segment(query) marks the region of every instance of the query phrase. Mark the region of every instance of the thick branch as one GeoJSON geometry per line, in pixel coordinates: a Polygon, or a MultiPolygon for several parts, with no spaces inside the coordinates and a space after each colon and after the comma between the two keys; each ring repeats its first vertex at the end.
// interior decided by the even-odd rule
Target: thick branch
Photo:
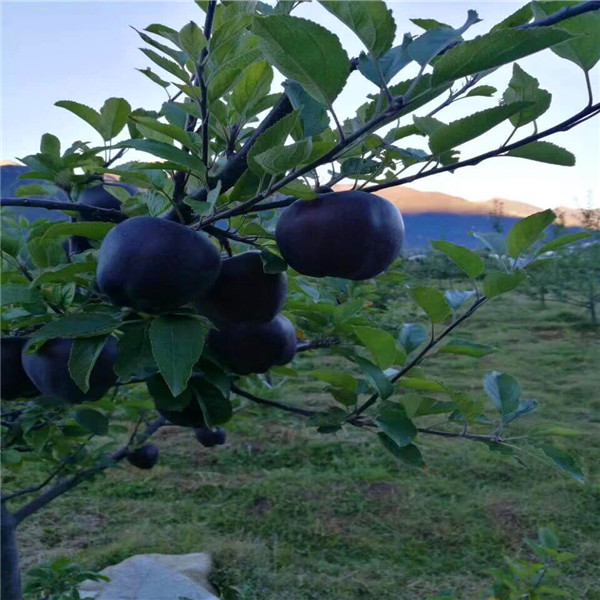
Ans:
{"type": "Polygon", "coordinates": [[[50,210],[59,210],[79,212],[85,216],[103,221],[114,222],[120,222],[126,219],[127,215],[117,210],[111,209],[105,209],[81,204],[48,200],[37,198],[17,198],[9,197],[0,199],[0,206],[30,207],[35,208],[44,208],[50,210]]]}
{"type": "MultiPolygon", "coordinates": [[[[18,510],[14,513],[14,517],[17,524],[47,505],[55,499],[78,485],[91,476],[102,471],[125,458],[129,451],[129,443],[110,455],[110,461],[84,469],[75,475],[58,483],[35,499],[18,510]]],[[[165,417],[160,417],[149,425],[142,435],[142,439],[147,439],[161,427],[167,423],[165,417]]]]}
{"type": "Polygon", "coordinates": [[[516,149],[554,134],[570,130],[581,122],[600,113],[600,103],[588,106],[568,119],[548,129],[531,135],[511,144],[487,152],[466,160],[418,173],[414,175],[382,183],[364,188],[364,191],[371,193],[385,189],[409,183],[427,177],[449,171],[453,172],[458,169],[469,166],[474,166],[487,159],[498,156],[504,155],[511,150],[516,149]]]}

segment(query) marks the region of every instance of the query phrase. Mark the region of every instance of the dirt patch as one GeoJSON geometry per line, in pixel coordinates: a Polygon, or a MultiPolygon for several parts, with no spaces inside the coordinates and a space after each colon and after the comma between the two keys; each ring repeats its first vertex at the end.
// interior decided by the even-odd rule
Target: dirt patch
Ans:
{"type": "Polygon", "coordinates": [[[488,510],[492,519],[498,526],[506,537],[513,543],[519,544],[523,536],[523,531],[525,527],[522,512],[520,508],[520,503],[516,500],[506,500],[494,502],[488,505],[488,510]]]}
{"type": "Polygon", "coordinates": [[[249,510],[249,514],[256,516],[264,516],[268,514],[272,509],[272,503],[270,499],[263,497],[256,499],[253,505],[249,510]]]}
{"type": "Polygon", "coordinates": [[[540,330],[535,332],[536,337],[542,340],[550,340],[562,338],[564,337],[564,331],[555,329],[549,330],[540,330]]]}
{"type": "Polygon", "coordinates": [[[400,490],[399,486],[393,483],[387,482],[379,482],[375,483],[371,483],[366,486],[365,495],[370,498],[377,499],[388,499],[398,494],[400,490]]]}

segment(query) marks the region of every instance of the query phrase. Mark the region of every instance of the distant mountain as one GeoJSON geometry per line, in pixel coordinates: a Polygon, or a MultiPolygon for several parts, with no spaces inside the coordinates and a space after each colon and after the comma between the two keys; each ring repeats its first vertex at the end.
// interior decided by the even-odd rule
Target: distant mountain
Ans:
{"type": "MultiPolygon", "coordinates": [[[[502,203],[503,217],[499,220],[503,231],[508,231],[517,220],[540,210],[538,207],[524,203],[501,199],[494,199],[484,202],[471,202],[461,198],[437,192],[424,192],[405,187],[397,187],[377,193],[395,204],[402,212],[406,228],[406,248],[412,251],[429,247],[429,240],[444,240],[474,248],[482,247],[479,241],[469,235],[470,231],[485,232],[494,230],[494,223],[490,215],[494,210],[496,203],[502,203]]],[[[18,180],[19,175],[28,171],[28,167],[12,163],[0,163],[0,185],[2,197],[16,196],[16,189],[25,183],[36,183],[36,180],[18,180]]],[[[20,208],[14,210],[16,214],[24,215],[31,221],[42,218],[55,219],[65,218],[62,213],[35,208],[20,208]]],[[[567,208],[562,210],[568,230],[576,230],[581,226],[578,220],[577,211],[567,208]]],[[[349,186],[336,186],[336,190],[348,189],[349,186]]]]}
{"type": "MultiPolygon", "coordinates": [[[[471,236],[469,231],[488,232],[494,230],[494,222],[491,216],[497,203],[501,203],[503,216],[497,220],[503,231],[508,231],[519,219],[539,211],[539,207],[520,202],[494,198],[485,202],[473,202],[457,197],[437,192],[425,192],[402,186],[381,191],[377,193],[395,204],[402,213],[406,230],[406,248],[412,250],[429,247],[429,240],[444,240],[474,248],[481,247],[481,243],[471,236]]],[[[576,210],[561,207],[568,230],[577,230],[581,227],[576,210]]],[[[336,190],[348,189],[349,186],[336,186],[336,190]]]]}

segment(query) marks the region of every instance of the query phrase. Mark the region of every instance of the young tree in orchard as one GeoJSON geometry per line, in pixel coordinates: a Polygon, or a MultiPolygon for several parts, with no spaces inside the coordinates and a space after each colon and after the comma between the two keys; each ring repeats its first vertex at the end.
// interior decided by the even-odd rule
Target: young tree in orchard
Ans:
{"type": "MultiPolygon", "coordinates": [[[[556,215],[548,209],[523,219],[504,235],[479,236],[499,259],[490,270],[476,252],[445,241],[431,242],[469,277],[470,291],[444,293],[433,287],[415,286],[408,293],[430,322],[429,328],[406,323],[398,340],[375,324],[371,300],[377,281],[395,278],[404,235],[401,213],[376,192],[504,156],[571,167],[576,157],[546,138],[582,124],[600,112],[591,92],[590,72],[600,57],[600,2],[537,2],[525,5],[485,34],[465,41],[479,16],[472,9],[458,28],[430,19],[413,19],[416,31],[399,39],[392,13],[384,2],[320,2],[313,10],[327,10],[352,31],[365,47],[358,57],[349,57],[336,36],[316,22],[293,15],[300,2],[209,2],[197,1],[205,24],[188,23],[178,31],[155,23],[138,32],[146,46],[141,50],[160,71],[140,70],[170,97],[162,106],[134,108],[123,98],[109,98],[99,111],[69,99],[55,103],[87,122],[99,136],[95,145],[76,141],[65,149],[55,134],[43,134],[39,152],[20,159],[30,168],[15,198],[2,198],[2,206],[41,207],[64,212],[71,221],[34,221],[4,215],[3,238],[2,438],[6,485],[2,498],[2,599],[15,600],[22,596],[14,528],[62,494],[125,459],[137,468],[152,468],[160,451],[147,440],[166,423],[194,429],[197,440],[208,447],[225,442],[224,426],[241,403],[254,403],[296,414],[324,435],[356,427],[379,437],[383,448],[412,467],[425,468],[418,438],[432,436],[470,440],[511,456],[524,445],[582,480],[576,460],[537,434],[511,441],[509,424],[538,408],[509,373],[486,373],[481,394],[466,393],[450,381],[431,380],[420,367],[432,354],[445,353],[482,357],[497,350],[454,337],[461,324],[496,297],[519,287],[539,255],[549,249],[542,237],[556,215]],[[552,96],[516,61],[538,52],[553,52],[580,68],[590,101],[564,120],[542,130],[536,122],[549,108],[552,96]],[[319,380],[331,397],[319,411],[285,403],[285,385],[276,400],[268,382],[297,376],[294,354],[306,351],[335,355],[346,368],[313,370],[303,375],[319,380]],[[357,101],[355,116],[340,122],[334,104],[350,76],[364,78],[374,91],[357,101]],[[509,141],[479,155],[462,157],[460,147],[505,122],[513,127],[509,141]],[[19,467],[34,460],[48,471],[43,482],[19,489],[19,467]],[[509,87],[501,93],[484,81],[499,68],[513,69],[509,87]],[[444,109],[460,100],[466,116],[450,123],[443,120],[444,109]],[[128,394],[126,386],[146,384],[150,401],[128,394]],[[472,113],[468,98],[489,97],[489,108],[472,113]],[[124,444],[116,419],[133,422],[124,444]],[[353,189],[337,193],[331,187],[343,180],[354,181],[353,189]],[[431,428],[428,415],[447,416],[447,424],[431,428]],[[416,66],[416,76],[402,79],[403,69],[416,66]],[[275,70],[285,78],[283,86],[272,84],[275,70]],[[69,200],[47,200],[60,190],[69,200]],[[132,149],[145,157],[128,161],[132,149]]],[[[575,238],[567,236],[549,243],[554,248],[575,238]]]]}

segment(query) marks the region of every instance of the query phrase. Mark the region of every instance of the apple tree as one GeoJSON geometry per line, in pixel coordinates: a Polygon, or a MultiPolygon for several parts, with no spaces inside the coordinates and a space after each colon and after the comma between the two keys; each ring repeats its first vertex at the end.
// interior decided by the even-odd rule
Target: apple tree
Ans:
{"type": "MultiPolygon", "coordinates": [[[[208,447],[225,442],[225,425],[239,406],[249,402],[295,414],[324,435],[355,427],[378,437],[382,447],[410,467],[426,468],[418,440],[424,436],[464,439],[512,457],[525,447],[582,481],[578,462],[548,439],[559,428],[511,440],[510,425],[538,407],[510,373],[485,373],[480,395],[427,376],[423,366],[431,355],[441,353],[483,357],[496,349],[462,340],[455,333],[475,313],[520,285],[546,246],[543,237],[556,216],[550,209],[520,220],[507,234],[480,234],[480,242],[499,258],[491,268],[473,250],[441,240],[431,243],[465,274],[466,290],[447,292],[421,283],[406,290],[430,325],[405,323],[398,338],[378,325],[372,299],[379,281],[405,289],[400,260],[405,229],[400,212],[376,192],[503,156],[567,167],[576,163],[574,155],[546,138],[585,123],[600,112],[592,93],[590,73],[600,57],[600,2],[530,2],[477,38],[468,39],[470,27],[481,20],[472,9],[456,27],[430,19],[412,19],[416,30],[399,37],[391,9],[383,2],[323,1],[312,5],[315,21],[295,16],[301,2],[197,1],[200,25],[190,21],[179,30],[155,23],[138,32],[150,64],[139,71],[168,94],[163,106],[133,107],[123,98],[109,98],[99,110],[68,99],[55,103],[86,122],[96,134],[95,143],[76,141],[67,146],[54,133],[43,134],[38,152],[19,159],[29,168],[15,197],[3,198],[2,279],[2,453],[5,487],[2,497],[2,598],[16,600],[22,597],[15,527],[61,495],[125,459],[137,468],[152,468],[160,452],[148,439],[166,423],[193,429],[198,441],[208,447]],[[538,52],[553,52],[579,69],[590,100],[566,119],[544,129],[537,122],[550,106],[552,97],[517,61],[538,52]],[[336,356],[335,367],[301,373],[320,382],[330,398],[319,411],[285,402],[286,381],[300,375],[293,357],[303,351],[336,356]],[[355,34],[365,48],[350,58],[336,35],[317,23],[319,11],[327,11],[355,34]],[[475,156],[462,156],[460,146],[503,124],[511,127],[507,142],[475,156]],[[355,114],[343,121],[336,112],[336,100],[350,78],[361,78],[368,93],[356,99],[355,114]],[[40,207],[63,213],[62,221],[14,217],[10,207],[40,207]],[[497,69],[513,69],[508,89],[500,92],[484,80],[497,69]],[[23,466],[33,461],[47,475],[41,482],[22,481],[23,466]],[[460,101],[465,117],[449,122],[443,120],[444,109],[460,101]],[[488,109],[469,111],[469,98],[489,98],[488,109]],[[143,399],[127,392],[133,385],[148,387],[143,399]],[[431,427],[429,415],[446,418],[445,425],[431,427]],[[348,190],[334,191],[339,182],[351,182],[348,190]]],[[[551,242],[553,247],[573,241],[567,236],[551,242]]]]}

